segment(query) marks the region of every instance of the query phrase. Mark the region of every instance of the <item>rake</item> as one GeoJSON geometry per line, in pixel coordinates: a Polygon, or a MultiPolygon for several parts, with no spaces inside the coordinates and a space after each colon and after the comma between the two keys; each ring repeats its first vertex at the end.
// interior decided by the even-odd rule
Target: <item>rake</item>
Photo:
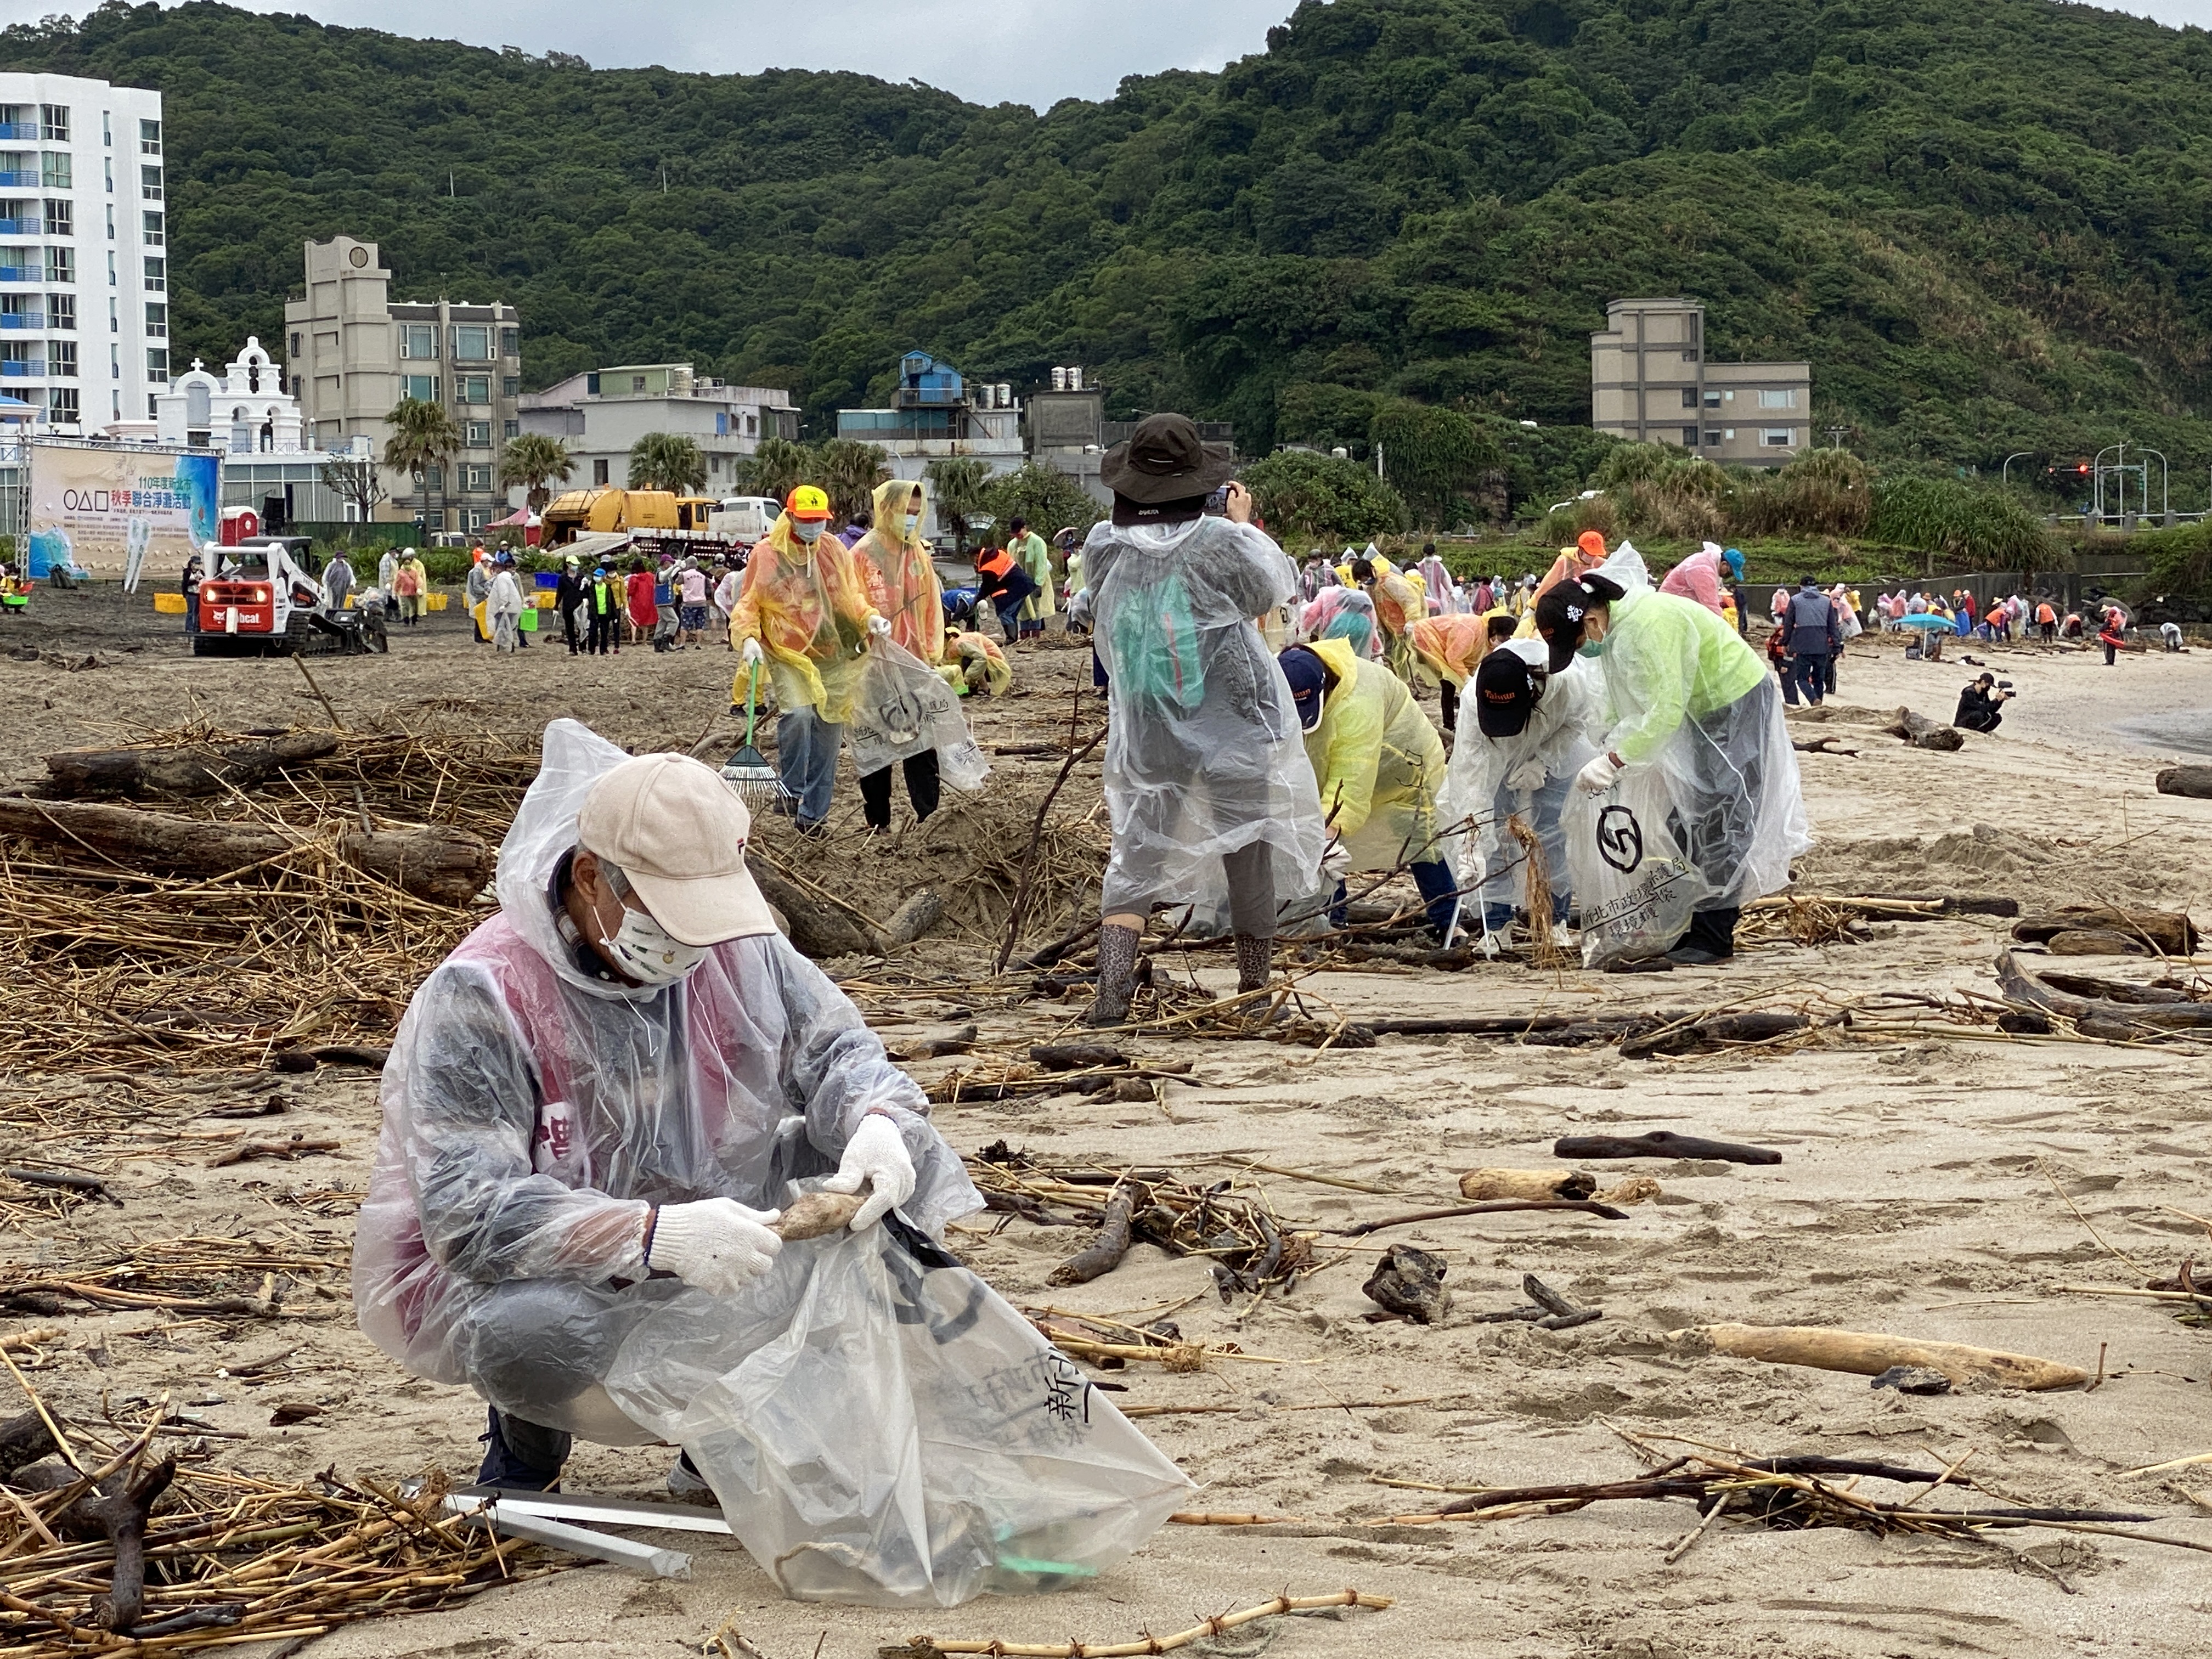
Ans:
{"type": "Polygon", "coordinates": [[[757,661],[750,665],[746,701],[746,721],[744,744],[721,769],[721,775],[732,783],[750,807],[763,808],[772,805],[784,793],[778,773],[754,745],[757,696],[761,665],[757,661]]]}

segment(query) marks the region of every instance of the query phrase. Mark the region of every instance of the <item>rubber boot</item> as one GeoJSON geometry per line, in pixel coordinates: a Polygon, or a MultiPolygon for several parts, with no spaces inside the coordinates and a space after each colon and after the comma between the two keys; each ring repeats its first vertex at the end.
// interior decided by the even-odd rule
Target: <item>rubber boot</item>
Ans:
{"type": "Polygon", "coordinates": [[[1273,938],[1239,934],[1233,940],[1238,975],[1237,990],[1240,994],[1264,989],[1271,982],[1273,938]]]}
{"type": "Polygon", "coordinates": [[[571,1450],[574,1437],[568,1432],[533,1424],[492,1408],[487,1433],[479,1438],[488,1448],[477,1479],[479,1485],[507,1490],[557,1492],[561,1471],[571,1450]]]}
{"type": "Polygon", "coordinates": [[[1101,927],[1097,953],[1098,993],[1085,1018],[1091,1027],[1115,1027],[1127,1022],[1133,994],[1139,937],[1138,930],[1110,924],[1101,927]]]}

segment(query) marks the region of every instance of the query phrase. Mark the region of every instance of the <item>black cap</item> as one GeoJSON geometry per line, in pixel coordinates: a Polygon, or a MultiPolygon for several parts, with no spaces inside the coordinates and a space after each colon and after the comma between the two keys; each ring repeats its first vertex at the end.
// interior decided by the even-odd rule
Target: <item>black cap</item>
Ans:
{"type": "Polygon", "coordinates": [[[1302,729],[1311,732],[1319,726],[1329,672],[1317,653],[1304,646],[1288,647],[1279,654],[1279,662],[1291,690],[1302,729]]]}
{"type": "Polygon", "coordinates": [[[1558,672],[1567,667],[1582,640],[1584,618],[1593,601],[1589,590],[1579,581],[1561,581],[1545,592],[1538,599],[1534,611],[1536,630],[1549,644],[1551,671],[1558,672]]]}
{"type": "Polygon", "coordinates": [[[1479,728],[1483,736],[1493,738],[1516,737],[1523,732],[1540,694],[1536,669],[1519,653],[1503,646],[1483,659],[1477,670],[1474,683],[1474,698],[1479,728]]]}

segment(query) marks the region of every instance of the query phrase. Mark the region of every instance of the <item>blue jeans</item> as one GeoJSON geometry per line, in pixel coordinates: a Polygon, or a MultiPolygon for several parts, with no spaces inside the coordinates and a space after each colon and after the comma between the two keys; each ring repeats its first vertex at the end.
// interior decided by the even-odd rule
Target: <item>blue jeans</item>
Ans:
{"type": "MultiPolygon", "coordinates": [[[[1425,913],[1430,924],[1440,936],[1449,934],[1462,902],[1457,883],[1448,863],[1442,860],[1411,865],[1408,868],[1425,902],[1425,913]]],[[[1346,923],[1347,908],[1347,890],[1344,882],[1338,882],[1329,913],[1332,924],[1341,928],[1346,923]]]]}
{"type": "Polygon", "coordinates": [[[811,828],[826,818],[831,802],[837,760],[842,737],[842,726],[823,721],[811,706],[785,710],[780,717],[776,731],[779,769],[782,787],[796,804],[796,817],[800,828],[811,828]]]}
{"type": "Polygon", "coordinates": [[[1827,653],[1818,653],[1800,652],[1791,659],[1790,673],[1795,687],[1802,691],[1805,702],[1809,704],[1817,704],[1825,699],[1828,687],[1831,658],[1827,653]]]}

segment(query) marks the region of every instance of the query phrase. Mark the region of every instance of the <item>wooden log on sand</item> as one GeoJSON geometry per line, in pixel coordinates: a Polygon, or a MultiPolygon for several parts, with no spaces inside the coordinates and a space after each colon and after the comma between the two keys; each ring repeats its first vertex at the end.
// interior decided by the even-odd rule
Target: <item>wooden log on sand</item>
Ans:
{"type": "Polygon", "coordinates": [[[2057,933],[2080,931],[2110,931],[2126,934],[2162,955],[2182,956],[2193,954],[2200,934],[2185,913],[2106,906],[2066,906],[2020,919],[2011,930],[2013,939],[2025,943],[2049,943],[2057,933]]]}
{"type": "Polygon", "coordinates": [[[1712,1352],[1755,1360],[1876,1376],[1895,1366],[1923,1367],[1943,1372],[1955,1385],[1979,1380],[2001,1386],[2039,1390],[2080,1386],[2090,1380],[2086,1370],[2044,1359],[1971,1346],[1828,1328],[1716,1324],[1668,1333],[1668,1341],[1709,1345],[1712,1352]]]}
{"type": "Polygon", "coordinates": [[[1590,1198],[1598,1186],[1595,1177],[1584,1172],[1499,1169],[1479,1169],[1462,1174],[1458,1183],[1461,1194],[1470,1200],[1567,1199],[1583,1200],[1590,1198]]]}
{"type": "Polygon", "coordinates": [[[1562,1137],[1554,1142],[1553,1155],[1563,1159],[1607,1159],[1659,1157],[1726,1161],[1748,1164],[1768,1165],[1782,1164],[1784,1156],[1776,1150],[1653,1130],[1639,1136],[1594,1135],[1562,1137]]]}
{"type": "Polygon", "coordinates": [[[2122,1001],[2077,995],[2063,991],[2025,969],[2009,951],[2002,951],[1996,958],[1996,974],[2001,991],[2014,1005],[2075,1021],[2093,1019],[2135,1027],[2179,1030],[2212,1029],[2212,1005],[2189,1001],[2151,1004],[2122,1001]]]}
{"type": "Polygon", "coordinates": [[[1887,734],[1899,738],[1912,746],[1938,751],[1954,751],[1963,747],[1964,737],[1954,727],[1938,723],[1901,706],[1892,723],[1881,728],[1887,734]]]}
{"type": "Polygon", "coordinates": [[[229,788],[249,789],[286,766],[302,764],[335,753],[339,743],[336,733],[294,732],[271,739],[233,745],[192,744],[142,748],[70,750],[46,757],[52,793],[64,797],[105,794],[138,797],[215,795],[229,788]]]}
{"type": "Polygon", "coordinates": [[[2155,776],[2155,787],[2158,793],[2187,798],[2212,799],[2212,765],[2180,765],[2162,769],[2155,776]]]}
{"type": "MultiPolygon", "coordinates": [[[[271,823],[204,821],[118,805],[0,798],[0,833],[66,848],[95,868],[102,859],[126,872],[162,875],[210,877],[228,874],[278,859],[312,838],[271,823]]],[[[346,832],[337,842],[338,856],[346,863],[424,899],[456,908],[468,903],[492,877],[494,849],[477,837],[446,826],[426,826],[407,830],[346,832]]]]}

